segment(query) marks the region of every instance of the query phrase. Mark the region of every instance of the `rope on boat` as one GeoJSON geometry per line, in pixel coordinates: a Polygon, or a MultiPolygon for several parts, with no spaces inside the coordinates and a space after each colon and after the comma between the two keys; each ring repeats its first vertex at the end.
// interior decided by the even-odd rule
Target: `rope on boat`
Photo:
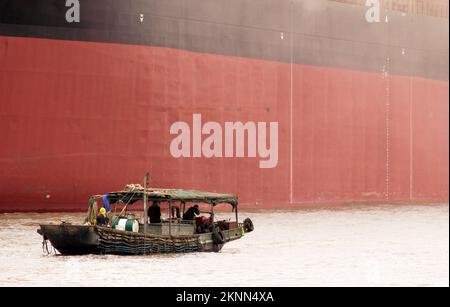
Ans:
{"type": "Polygon", "coordinates": [[[48,240],[47,240],[44,238],[42,242],[42,249],[44,254],[47,253],[45,254],[49,255],[48,244],[48,240]]]}
{"type": "MultiPolygon", "coordinates": [[[[126,189],[129,189],[131,193],[132,191],[133,193],[131,197],[130,197],[124,207],[121,211],[119,215],[120,216],[116,216],[112,219],[111,224],[112,226],[126,211],[128,206],[135,195],[138,191],[139,187],[142,188],[139,184],[135,185],[131,184],[126,186],[126,189]]],[[[126,197],[124,196],[118,201],[124,203],[123,200],[126,197]]],[[[116,205],[114,208],[115,212],[116,210],[116,205]]],[[[144,219],[146,213],[144,211],[144,219]]]]}
{"type": "MultiPolygon", "coordinates": [[[[128,199],[126,205],[123,200],[124,200],[126,196],[124,196],[117,201],[114,205],[114,217],[111,224],[112,224],[126,212],[127,207],[136,194],[138,192],[144,188],[138,184],[133,184],[125,186],[127,191],[133,192],[132,196],[128,199]],[[123,203],[124,207],[118,217],[115,215],[116,211],[117,203],[123,203]]],[[[89,205],[86,217],[84,223],[90,225],[97,225],[97,218],[99,210],[97,200],[101,196],[97,195],[98,196],[92,196],[89,200],[89,205]]]]}
{"type": "Polygon", "coordinates": [[[56,256],[56,250],[50,242],[50,247],[49,249],[48,242],[48,238],[47,240],[44,236],[42,243],[42,249],[44,254],[48,255],[55,254],[56,256]]]}

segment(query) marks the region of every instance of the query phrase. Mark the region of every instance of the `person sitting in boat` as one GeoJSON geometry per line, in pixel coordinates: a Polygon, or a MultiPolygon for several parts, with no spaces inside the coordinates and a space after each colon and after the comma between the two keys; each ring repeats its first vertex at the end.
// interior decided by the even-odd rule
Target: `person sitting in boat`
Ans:
{"type": "Polygon", "coordinates": [[[199,207],[198,205],[194,205],[185,212],[183,216],[183,220],[190,221],[194,220],[196,215],[199,215],[200,213],[199,207]]]}
{"type": "Polygon", "coordinates": [[[97,217],[97,225],[102,226],[107,226],[109,222],[109,218],[107,217],[107,213],[105,208],[101,208],[97,217]]]}
{"type": "Polygon", "coordinates": [[[148,212],[148,216],[150,219],[150,223],[161,223],[161,212],[160,207],[157,202],[153,201],[153,204],[149,207],[148,212]]]}

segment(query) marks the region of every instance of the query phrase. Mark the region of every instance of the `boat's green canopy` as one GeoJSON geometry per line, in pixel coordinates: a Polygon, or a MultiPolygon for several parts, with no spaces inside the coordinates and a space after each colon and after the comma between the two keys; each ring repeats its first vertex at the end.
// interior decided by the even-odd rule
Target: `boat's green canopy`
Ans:
{"type": "Polygon", "coordinates": [[[145,189],[139,185],[127,185],[124,191],[112,192],[107,194],[110,203],[113,204],[121,201],[126,204],[131,204],[137,201],[145,199],[143,198],[146,193],[149,201],[166,202],[204,203],[214,205],[223,204],[227,203],[236,208],[238,203],[236,195],[227,194],[223,194],[190,190],[168,189],[157,189],[151,188],[145,189]]]}

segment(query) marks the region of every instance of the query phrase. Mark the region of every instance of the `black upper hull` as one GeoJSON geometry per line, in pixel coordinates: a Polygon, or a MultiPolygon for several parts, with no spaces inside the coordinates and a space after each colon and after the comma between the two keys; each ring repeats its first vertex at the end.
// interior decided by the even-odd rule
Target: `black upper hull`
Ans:
{"type": "Polygon", "coordinates": [[[188,0],[149,0],[145,1],[129,0],[98,0],[94,1],[80,0],[80,22],[67,22],[66,15],[68,8],[63,0],[0,0],[0,35],[144,45],[182,49],[199,52],[330,67],[338,67],[379,73],[389,56],[391,65],[390,70],[393,74],[422,76],[427,78],[448,80],[448,1],[430,0],[423,4],[414,3],[410,6],[404,6],[402,1],[392,1],[395,5],[384,4],[381,23],[369,23],[365,18],[367,8],[362,1],[341,0],[337,1],[317,0],[292,1],[288,0],[188,0]]]}

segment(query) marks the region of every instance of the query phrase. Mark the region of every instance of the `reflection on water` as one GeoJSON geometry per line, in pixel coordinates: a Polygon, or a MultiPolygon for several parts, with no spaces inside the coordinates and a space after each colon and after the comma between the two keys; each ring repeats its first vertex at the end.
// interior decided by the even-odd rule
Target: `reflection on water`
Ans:
{"type": "Polygon", "coordinates": [[[81,256],[77,257],[47,256],[42,253],[41,237],[36,233],[37,224],[44,222],[63,220],[74,222],[81,221],[83,214],[0,214],[0,286],[103,286],[106,280],[108,285],[127,286],[367,286],[449,286],[449,204],[423,206],[418,205],[398,206],[388,205],[306,209],[294,211],[265,211],[241,213],[241,217],[251,216],[257,229],[242,239],[228,244],[220,253],[200,253],[177,255],[128,256],[81,256]]]}

